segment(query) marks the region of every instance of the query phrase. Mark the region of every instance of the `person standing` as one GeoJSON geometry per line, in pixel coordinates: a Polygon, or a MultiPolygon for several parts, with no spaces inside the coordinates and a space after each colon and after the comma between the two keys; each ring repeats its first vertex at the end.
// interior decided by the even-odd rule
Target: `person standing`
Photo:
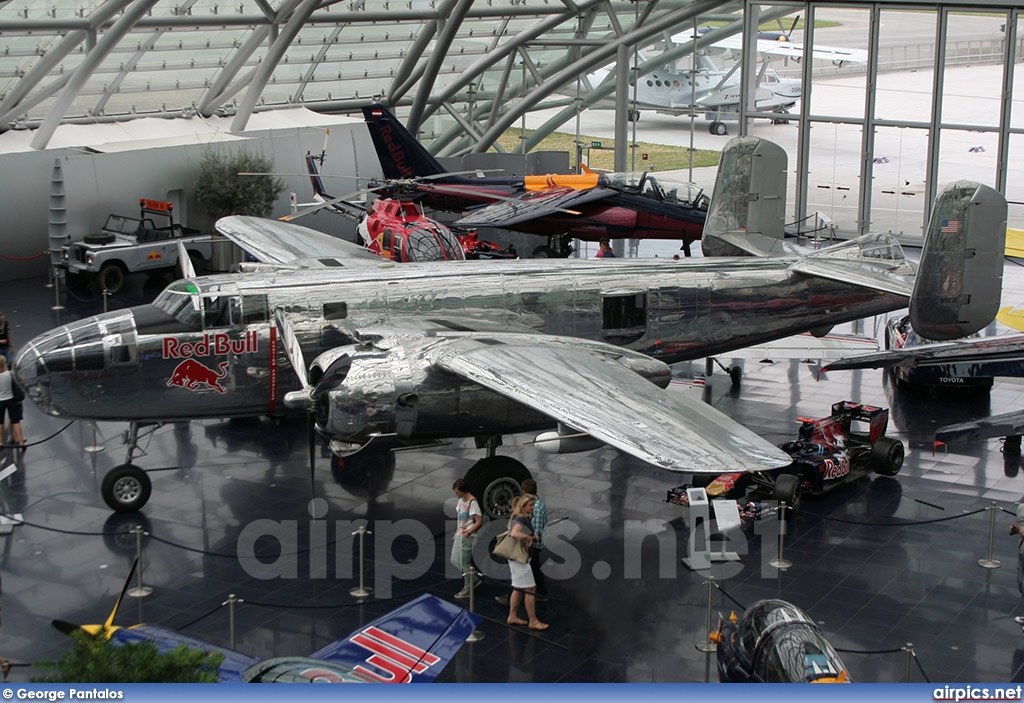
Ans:
{"type": "Polygon", "coordinates": [[[536,592],[538,596],[547,596],[546,580],[541,569],[542,563],[541,553],[544,548],[544,535],[548,521],[548,513],[545,502],[539,495],[536,481],[532,478],[522,481],[522,493],[534,497],[534,508],[531,518],[532,525],[535,536],[535,540],[530,548],[530,563],[536,585],[536,592]]]}
{"type": "Polygon", "coordinates": [[[5,421],[9,420],[9,430],[5,439],[4,444],[10,441],[17,446],[24,447],[24,440],[21,427],[22,413],[22,400],[23,396],[20,389],[17,385],[12,372],[8,368],[5,356],[0,355],[0,428],[4,425],[5,421]]]}
{"type": "Polygon", "coordinates": [[[11,344],[9,325],[5,318],[4,314],[0,311],[0,354],[6,361],[9,370],[13,364],[13,348],[11,344]]]}
{"type": "MultiPolygon", "coordinates": [[[[1024,519],[1024,499],[1018,503],[1016,510],[1016,522],[1011,525],[1009,531],[1010,535],[1018,535],[1017,579],[1017,585],[1023,600],[1024,598],[1024,534],[1021,530],[1024,519]]],[[[1015,616],[1013,620],[1024,628],[1024,616],[1015,616]]]]}
{"type": "Polygon", "coordinates": [[[614,258],[615,256],[614,252],[611,247],[609,238],[602,238],[599,243],[599,249],[595,256],[597,258],[614,258]]]}
{"type": "MultiPolygon", "coordinates": [[[[507,623],[511,625],[527,625],[532,630],[547,630],[549,625],[540,621],[536,613],[536,586],[529,561],[525,563],[509,560],[513,591],[510,596],[509,609],[507,623]],[[519,604],[525,604],[528,620],[524,620],[519,617],[519,604]]],[[[513,538],[525,542],[529,548],[536,540],[531,520],[536,500],[527,494],[514,498],[510,533],[513,538]]]]}
{"type": "Polygon", "coordinates": [[[456,513],[457,521],[451,556],[451,562],[460,569],[464,580],[463,588],[455,594],[455,598],[464,599],[469,597],[471,588],[475,587],[479,582],[479,578],[471,574],[472,564],[472,553],[476,538],[476,533],[482,525],[482,513],[475,497],[469,492],[467,482],[461,478],[454,482],[453,489],[458,501],[456,505],[456,513]]]}

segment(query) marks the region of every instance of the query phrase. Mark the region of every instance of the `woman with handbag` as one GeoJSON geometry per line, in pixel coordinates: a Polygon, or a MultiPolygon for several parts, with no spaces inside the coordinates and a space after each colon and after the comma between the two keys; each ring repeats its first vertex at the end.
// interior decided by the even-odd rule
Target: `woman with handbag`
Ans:
{"type": "MultiPolygon", "coordinates": [[[[528,625],[531,630],[545,630],[550,626],[540,621],[536,614],[536,585],[528,558],[525,562],[509,559],[513,591],[510,596],[507,623],[513,625],[528,625]],[[519,606],[524,600],[528,621],[519,618],[519,606]]],[[[534,508],[534,496],[517,496],[512,503],[513,510],[510,522],[510,537],[521,542],[528,552],[529,548],[537,539],[530,519],[534,508]]]]}

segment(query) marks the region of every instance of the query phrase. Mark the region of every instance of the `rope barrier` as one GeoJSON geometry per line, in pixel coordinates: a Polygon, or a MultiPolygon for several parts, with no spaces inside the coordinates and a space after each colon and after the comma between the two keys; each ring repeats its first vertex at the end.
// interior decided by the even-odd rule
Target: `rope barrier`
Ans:
{"type": "Polygon", "coordinates": [[[68,422],[65,426],[46,437],[37,441],[21,445],[11,444],[0,444],[0,449],[6,449],[10,448],[25,449],[29,447],[38,445],[46,442],[60,434],[69,428],[75,421],[73,420],[68,422]]]}
{"type": "Polygon", "coordinates": [[[919,671],[926,682],[930,683],[931,679],[927,675],[922,666],[917,656],[916,652],[912,652],[913,660],[919,671]]]}
{"type": "Polygon", "coordinates": [[[986,511],[989,508],[982,508],[980,509],[956,515],[926,520],[883,523],[869,522],[850,520],[829,516],[812,513],[802,510],[800,511],[802,515],[840,523],[865,526],[890,527],[898,527],[931,524],[943,522],[970,516],[986,511]]]}
{"type": "Polygon", "coordinates": [[[17,257],[0,253],[0,259],[4,259],[12,261],[27,261],[39,258],[45,256],[49,254],[49,250],[45,250],[37,254],[26,257],[17,257]]]}

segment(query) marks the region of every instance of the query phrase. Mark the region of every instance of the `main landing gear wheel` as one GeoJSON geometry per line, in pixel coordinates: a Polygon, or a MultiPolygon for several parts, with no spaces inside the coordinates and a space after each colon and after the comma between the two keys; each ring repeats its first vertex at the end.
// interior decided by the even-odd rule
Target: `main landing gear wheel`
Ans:
{"type": "Polygon", "coordinates": [[[550,247],[543,245],[535,248],[532,253],[532,258],[558,258],[555,253],[550,247]]]}
{"type": "Polygon", "coordinates": [[[870,465],[875,472],[884,476],[894,476],[899,473],[904,462],[905,450],[903,443],[899,440],[887,437],[881,437],[871,446],[870,457],[870,465]]]}
{"type": "Polygon", "coordinates": [[[106,504],[115,512],[124,513],[136,512],[148,502],[152,489],[151,482],[146,472],[132,464],[123,464],[113,468],[104,476],[101,486],[101,494],[106,504]]]}
{"type": "Polygon", "coordinates": [[[470,468],[465,477],[471,493],[476,497],[484,513],[493,519],[506,518],[511,514],[511,500],[522,493],[521,483],[532,476],[529,471],[521,462],[506,456],[493,456],[480,459],[470,468]]]}
{"type": "Polygon", "coordinates": [[[709,133],[713,135],[720,136],[727,134],[727,125],[723,122],[715,120],[709,124],[709,133]]]}

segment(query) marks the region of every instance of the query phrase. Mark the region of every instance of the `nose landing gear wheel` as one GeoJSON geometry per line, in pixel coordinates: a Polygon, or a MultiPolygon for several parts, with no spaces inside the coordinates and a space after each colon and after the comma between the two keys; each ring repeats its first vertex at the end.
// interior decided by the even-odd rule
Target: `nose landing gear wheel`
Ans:
{"type": "Polygon", "coordinates": [[[104,476],[101,486],[101,494],[105,503],[113,510],[120,513],[136,512],[146,504],[151,494],[151,482],[145,471],[131,464],[123,464],[113,468],[104,476]]]}

